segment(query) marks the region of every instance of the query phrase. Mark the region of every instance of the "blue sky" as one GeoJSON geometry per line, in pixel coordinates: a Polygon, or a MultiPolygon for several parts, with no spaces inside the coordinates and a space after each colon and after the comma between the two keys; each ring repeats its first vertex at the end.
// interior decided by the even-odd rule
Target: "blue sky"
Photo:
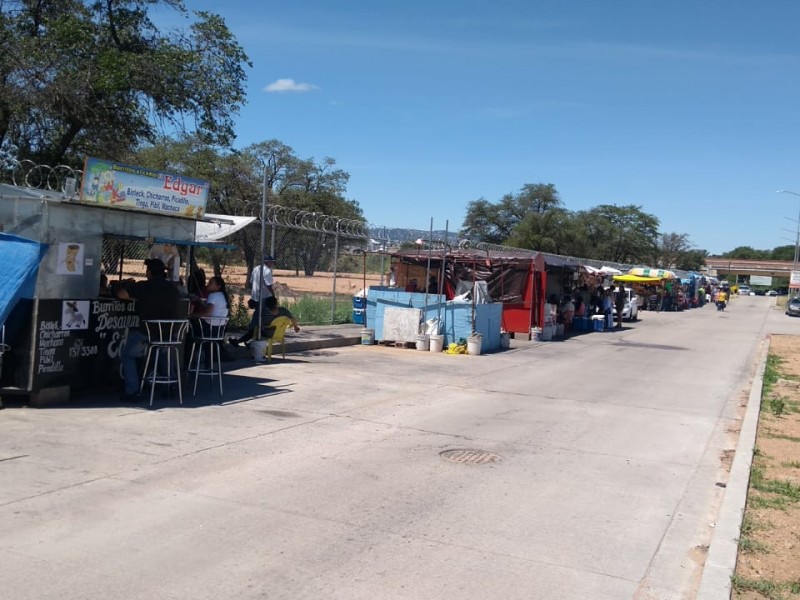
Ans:
{"type": "Polygon", "coordinates": [[[795,0],[748,1],[542,1],[408,0],[401,2],[297,0],[293,3],[187,0],[188,9],[207,9],[222,15],[253,62],[248,84],[248,101],[238,120],[238,147],[277,137],[304,158],[330,156],[351,175],[347,196],[358,201],[370,223],[427,230],[432,217],[435,229],[460,229],[468,202],[481,197],[493,202],[529,183],[554,183],[567,209],[582,210],[601,204],[637,205],[660,218],[662,232],[688,233],[694,245],[716,254],[744,244],[763,249],[794,243],[800,197],[775,192],[783,188],[800,193],[800,36],[800,3],[795,0]]]}

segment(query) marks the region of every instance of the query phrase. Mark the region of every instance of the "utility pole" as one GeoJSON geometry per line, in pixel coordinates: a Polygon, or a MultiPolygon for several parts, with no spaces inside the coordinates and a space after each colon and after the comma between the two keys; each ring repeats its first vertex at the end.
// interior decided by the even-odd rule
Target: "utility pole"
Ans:
{"type": "MultiPolygon", "coordinates": [[[[792,275],[790,278],[790,289],[791,287],[792,277],[797,272],[798,266],[798,260],[800,253],[800,210],[798,214],[797,225],[792,272],[792,275]]],[[[800,193],[795,192],[787,190],[778,190],[777,193],[785,193],[794,195],[800,197],[800,193]]]]}

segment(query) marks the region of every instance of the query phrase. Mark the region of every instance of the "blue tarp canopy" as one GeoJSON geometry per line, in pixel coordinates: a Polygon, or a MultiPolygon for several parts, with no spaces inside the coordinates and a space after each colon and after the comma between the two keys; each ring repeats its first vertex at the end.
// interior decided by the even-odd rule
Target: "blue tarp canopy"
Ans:
{"type": "Polygon", "coordinates": [[[2,267],[0,271],[0,326],[3,325],[19,299],[24,298],[33,298],[39,265],[48,248],[47,245],[24,238],[8,234],[0,233],[0,263],[2,267]]]}

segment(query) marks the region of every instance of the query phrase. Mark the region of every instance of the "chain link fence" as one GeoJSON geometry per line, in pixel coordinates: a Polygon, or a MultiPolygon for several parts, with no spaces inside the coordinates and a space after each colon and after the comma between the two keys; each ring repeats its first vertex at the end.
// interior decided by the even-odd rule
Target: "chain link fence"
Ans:
{"type": "MultiPolygon", "coordinates": [[[[261,261],[261,253],[275,257],[275,290],[280,301],[289,306],[301,324],[337,324],[351,321],[353,314],[353,295],[370,286],[388,283],[391,252],[408,247],[465,250],[534,252],[461,238],[447,232],[373,226],[365,222],[273,204],[263,208],[263,228],[260,219],[237,231],[224,240],[226,246],[170,246],[148,240],[107,237],[102,246],[102,269],[110,281],[145,278],[144,259],[159,256],[172,270],[172,276],[191,292],[196,291],[212,274],[225,279],[232,302],[232,320],[235,325],[245,325],[249,317],[245,302],[250,290],[250,273],[261,261]]],[[[52,167],[0,157],[0,182],[16,187],[52,191],[72,199],[80,189],[82,171],[64,166],[52,167]]],[[[575,257],[558,257],[576,265],[609,266],[625,271],[631,266],[575,257]]]]}

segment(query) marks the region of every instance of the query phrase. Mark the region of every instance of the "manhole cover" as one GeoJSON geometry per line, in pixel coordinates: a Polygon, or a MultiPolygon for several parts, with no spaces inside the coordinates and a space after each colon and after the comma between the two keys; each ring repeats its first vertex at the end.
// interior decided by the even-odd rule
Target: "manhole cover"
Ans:
{"type": "Polygon", "coordinates": [[[500,456],[495,454],[478,450],[460,449],[454,449],[441,452],[440,456],[448,461],[460,463],[480,465],[497,462],[501,460],[500,456]]]}

